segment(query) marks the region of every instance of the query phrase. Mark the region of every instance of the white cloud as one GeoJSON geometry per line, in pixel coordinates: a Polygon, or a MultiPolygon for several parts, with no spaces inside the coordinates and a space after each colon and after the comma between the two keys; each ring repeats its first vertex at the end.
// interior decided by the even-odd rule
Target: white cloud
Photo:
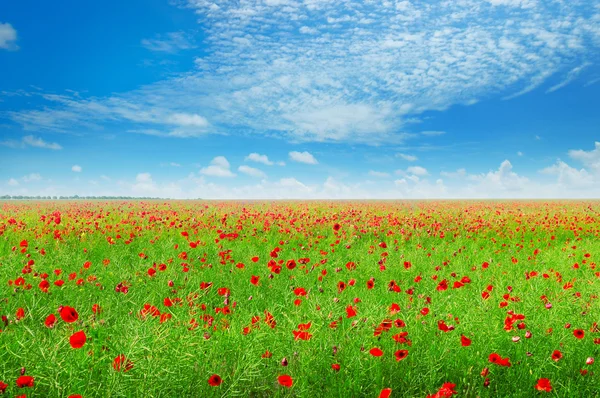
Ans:
{"type": "Polygon", "coordinates": [[[256,153],[250,153],[249,155],[245,157],[246,162],[247,161],[251,161],[264,164],[269,166],[275,164],[271,161],[270,161],[267,155],[263,155],[256,153]]]}
{"type": "Polygon", "coordinates": [[[427,169],[424,168],[420,166],[412,166],[407,168],[406,172],[417,176],[425,176],[429,174],[427,170],[427,169]]]}
{"type": "Polygon", "coordinates": [[[22,137],[21,141],[12,140],[8,140],[0,142],[0,145],[7,146],[13,148],[19,148],[34,147],[46,149],[57,150],[61,150],[62,146],[57,143],[50,143],[45,141],[41,138],[35,137],[32,135],[22,137]]]}
{"type": "Polygon", "coordinates": [[[13,50],[17,50],[18,48],[15,43],[17,39],[17,33],[10,23],[0,23],[0,49],[13,50]]]}
{"type": "Polygon", "coordinates": [[[208,126],[209,124],[206,118],[196,114],[176,113],[169,116],[168,121],[170,123],[184,127],[197,127],[204,128],[208,126]]]}
{"type": "Polygon", "coordinates": [[[407,161],[413,162],[414,161],[418,160],[418,158],[416,156],[408,154],[399,153],[395,155],[407,161]]]}
{"type": "Polygon", "coordinates": [[[289,156],[290,160],[297,162],[309,164],[318,164],[318,162],[314,156],[310,153],[306,151],[302,152],[294,151],[290,152],[289,151],[289,156]]]}
{"type": "MultiPolygon", "coordinates": [[[[539,172],[539,180],[520,175],[508,160],[503,161],[498,168],[479,174],[470,174],[463,167],[453,172],[441,172],[442,179],[429,179],[429,175],[417,175],[406,170],[400,171],[402,176],[390,184],[388,180],[375,179],[359,181],[352,177],[340,178],[324,175],[320,181],[308,183],[301,178],[289,176],[272,182],[265,178],[254,184],[240,181],[241,185],[221,185],[206,181],[204,176],[192,173],[188,176],[178,180],[156,181],[150,173],[140,173],[132,180],[123,179],[112,183],[61,186],[42,179],[40,175],[35,173],[0,184],[0,194],[59,195],[100,195],[149,196],[181,198],[229,199],[468,199],[581,198],[596,198],[600,196],[600,172],[597,168],[600,143],[596,143],[593,149],[588,150],[580,149],[569,151],[569,156],[573,161],[582,163],[584,168],[575,168],[560,160],[539,172]],[[38,182],[35,184],[24,184],[28,182],[38,182]]],[[[210,165],[229,172],[230,163],[223,157],[216,157],[210,165]]]]}
{"type": "Polygon", "coordinates": [[[586,62],[586,63],[574,68],[569,72],[564,80],[557,84],[549,88],[545,93],[551,93],[560,89],[566,86],[576,79],[579,74],[588,67],[592,65],[590,62],[586,62]]]}
{"type": "MultiPolygon", "coordinates": [[[[378,144],[410,139],[421,139],[428,135],[400,136],[408,124],[423,117],[425,111],[441,111],[458,104],[467,105],[478,101],[501,96],[514,98],[544,85],[551,77],[567,74],[583,64],[600,46],[598,1],[470,0],[442,1],[434,7],[428,2],[403,2],[350,0],[338,1],[311,0],[295,1],[269,0],[270,5],[263,0],[228,1],[188,0],[189,10],[197,14],[202,25],[206,47],[195,60],[196,68],[129,92],[102,97],[42,94],[48,102],[5,114],[26,129],[63,131],[100,128],[107,123],[130,122],[132,131],[153,131],[164,136],[189,137],[208,132],[208,126],[199,119],[193,133],[184,128],[172,131],[172,114],[197,115],[210,123],[211,133],[236,132],[283,137],[293,142],[326,141],[378,144]]],[[[168,36],[146,40],[146,46],[159,51],[172,51],[173,46],[161,43],[174,39],[168,36]]]]}
{"type": "Polygon", "coordinates": [[[557,183],[568,188],[584,188],[589,187],[594,184],[595,180],[594,176],[589,173],[584,169],[578,170],[559,160],[556,164],[545,168],[539,171],[544,174],[557,175],[557,183]]]}
{"type": "Polygon", "coordinates": [[[524,155],[523,152],[519,151],[518,150],[517,154],[520,158],[521,157],[524,155]]]}
{"type": "Polygon", "coordinates": [[[142,46],[149,50],[160,52],[175,53],[181,50],[185,50],[195,48],[195,45],[190,40],[189,36],[181,32],[172,32],[165,35],[157,35],[157,37],[153,39],[143,39],[141,42],[142,46]]]}
{"type": "Polygon", "coordinates": [[[576,150],[571,150],[567,153],[571,158],[581,162],[582,163],[596,174],[600,176],[600,142],[595,142],[595,147],[592,151],[576,150]]]}
{"type": "Polygon", "coordinates": [[[446,132],[444,131],[423,131],[419,134],[421,134],[425,136],[431,137],[438,136],[446,134],[446,132]]]}
{"type": "Polygon", "coordinates": [[[37,138],[31,135],[30,135],[23,137],[23,143],[30,146],[34,147],[50,149],[54,150],[58,150],[63,149],[61,148],[63,147],[56,143],[49,143],[40,138],[37,138]]]}
{"type": "Polygon", "coordinates": [[[462,168],[461,168],[453,172],[448,172],[444,171],[440,172],[440,175],[444,177],[451,178],[461,178],[466,177],[467,174],[466,169],[462,168]]]}
{"type": "Polygon", "coordinates": [[[28,175],[27,175],[22,178],[23,181],[27,183],[32,182],[37,182],[42,180],[42,178],[40,174],[36,173],[32,173],[28,175]]]}
{"type": "Polygon", "coordinates": [[[368,173],[368,175],[373,177],[382,178],[389,177],[390,175],[389,173],[385,172],[376,171],[370,170],[368,173]]]}
{"type": "Polygon", "coordinates": [[[206,167],[200,169],[200,173],[207,176],[220,177],[235,177],[236,175],[230,171],[230,164],[224,156],[217,156],[212,160],[210,165],[206,167]]]}
{"type": "Polygon", "coordinates": [[[240,166],[239,165],[238,171],[252,177],[261,178],[266,178],[266,174],[262,171],[260,169],[254,168],[244,165],[240,166]]]}
{"type": "Polygon", "coordinates": [[[72,166],[71,170],[74,172],[82,172],[82,167],[78,165],[73,165],[75,166],[72,166]]]}

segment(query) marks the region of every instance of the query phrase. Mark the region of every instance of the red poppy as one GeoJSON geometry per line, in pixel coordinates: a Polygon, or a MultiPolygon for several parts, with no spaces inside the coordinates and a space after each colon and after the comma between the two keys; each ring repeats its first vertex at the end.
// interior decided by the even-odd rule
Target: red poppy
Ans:
{"type": "Polygon", "coordinates": [[[54,314],[51,314],[46,318],[44,323],[47,328],[52,328],[54,327],[56,322],[56,318],[54,314]]]}
{"type": "Polygon", "coordinates": [[[209,377],[208,382],[209,385],[214,387],[218,386],[222,383],[222,379],[219,375],[215,374],[213,374],[213,375],[209,377]]]}
{"type": "Polygon", "coordinates": [[[583,339],[585,334],[583,330],[581,329],[575,329],[573,333],[576,338],[579,339],[583,339]]]}
{"type": "Polygon", "coordinates": [[[133,363],[122,354],[121,354],[114,358],[113,365],[114,370],[127,372],[133,368],[133,363]]]}
{"type": "Polygon", "coordinates": [[[272,357],[272,353],[267,350],[266,350],[264,354],[262,354],[261,358],[270,358],[272,357]]]}
{"type": "Polygon", "coordinates": [[[457,394],[457,392],[453,389],[455,388],[455,384],[451,383],[444,383],[440,389],[436,393],[436,394],[431,395],[427,395],[427,398],[443,398],[450,397],[455,394],[457,394]]]}
{"type": "Polygon", "coordinates": [[[551,384],[549,379],[545,378],[540,378],[535,386],[535,389],[539,391],[551,392],[552,390],[551,384]]]}
{"type": "Polygon", "coordinates": [[[68,398],[82,398],[82,396],[78,394],[71,394],[73,395],[69,395],[68,398]]]}
{"type": "Polygon", "coordinates": [[[259,257],[257,256],[255,256],[251,258],[251,261],[255,263],[259,261],[259,257]]]}
{"type": "Polygon", "coordinates": [[[472,341],[470,339],[463,335],[461,335],[461,345],[464,347],[470,346],[472,341]]]}
{"type": "Polygon", "coordinates": [[[373,348],[368,352],[373,356],[376,357],[379,357],[383,355],[383,351],[377,347],[373,348]]]}
{"type": "Polygon", "coordinates": [[[16,312],[16,319],[19,320],[23,319],[25,316],[25,312],[23,308],[18,308],[16,312]]]}
{"type": "Polygon", "coordinates": [[[70,344],[72,348],[77,349],[83,347],[87,339],[87,337],[84,331],[79,331],[75,333],[70,337],[70,344]]]}
{"type": "Polygon", "coordinates": [[[558,350],[554,350],[551,356],[552,360],[555,360],[553,361],[557,362],[563,357],[562,353],[558,350]]]}
{"type": "Polygon", "coordinates": [[[24,376],[19,376],[16,381],[16,383],[19,388],[28,387],[33,387],[34,385],[34,378],[31,376],[22,375],[24,376]]]}
{"type": "Polygon", "coordinates": [[[68,323],[72,323],[78,320],[78,315],[77,311],[73,308],[68,306],[64,306],[60,311],[60,315],[63,320],[64,321],[68,323]]]}
{"type": "Polygon", "coordinates": [[[349,305],[346,309],[347,314],[347,318],[349,318],[353,317],[357,315],[356,308],[356,307],[349,305]]]}
{"type": "Polygon", "coordinates": [[[282,375],[278,377],[278,383],[283,386],[288,388],[292,387],[293,383],[293,380],[291,376],[287,375],[282,375]]]}
{"type": "Polygon", "coordinates": [[[250,281],[250,283],[256,286],[258,286],[259,280],[259,276],[252,275],[250,281]]]}
{"type": "Polygon", "coordinates": [[[101,311],[101,309],[99,305],[97,304],[93,304],[92,307],[92,312],[95,314],[99,314],[101,311]]]}
{"type": "Polygon", "coordinates": [[[8,387],[8,384],[7,384],[2,381],[0,381],[0,393],[4,393],[8,387]]]}
{"type": "Polygon", "coordinates": [[[394,355],[395,355],[396,361],[398,361],[398,362],[404,359],[408,356],[408,350],[400,350],[396,351],[394,355]]]}
{"type": "Polygon", "coordinates": [[[338,364],[332,364],[332,366],[331,366],[333,370],[337,372],[338,371],[340,370],[340,365],[338,364]]]}
{"type": "Polygon", "coordinates": [[[386,389],[382,389],[382,391],[380,393],[379,398],[389,398],[391,394],[392,390],[391,388],[384,388],[386,389]]]}

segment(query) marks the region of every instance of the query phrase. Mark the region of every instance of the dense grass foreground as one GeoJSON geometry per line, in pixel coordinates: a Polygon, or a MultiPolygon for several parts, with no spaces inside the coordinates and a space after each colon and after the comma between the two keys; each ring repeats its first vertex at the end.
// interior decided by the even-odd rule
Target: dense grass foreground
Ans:
{"type": "Polygon", "coordinates": [[[391,392],[391,397],[462,396],[471,397],[598,396],[600,381],[594,360],[600,348],[600,319],[599,286],[600,226],[599,203],[567,202],[318,202],[304,203],[124,202],[7,202],[0,204],[0,316],[0,390],[11,396],[46,397],[203,397],[218,396],[379,397],[391,392]]]}

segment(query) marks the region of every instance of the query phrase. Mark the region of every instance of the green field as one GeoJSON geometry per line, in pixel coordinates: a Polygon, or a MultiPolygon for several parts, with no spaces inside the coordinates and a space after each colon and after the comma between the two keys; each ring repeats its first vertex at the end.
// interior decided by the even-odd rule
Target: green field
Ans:
{"type": "Polygon", "coordinates": [[[78,394],[84,397],[377,397],[389,387],[392,397],[461,396],[468,397],[599,396],[600,379],[593,360],[600,350],[600,301],[600,271],[596,264],[600,255],[600,202],[452,202],[180,202],[172,201],[122,202],[0,202],[0,316],[0,387],[8,396],[65,397],[78,394]]]}

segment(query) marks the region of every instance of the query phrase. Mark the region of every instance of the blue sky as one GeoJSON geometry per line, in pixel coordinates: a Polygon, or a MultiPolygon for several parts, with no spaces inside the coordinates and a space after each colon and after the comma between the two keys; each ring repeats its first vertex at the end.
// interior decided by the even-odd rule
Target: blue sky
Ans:
{"type": "Polygon", "coordinates": [[[600,197],[600,67],[600,0],[463,0],[441,1],[278,0],[144,0],[89,2],[70,0],[55,3],[21,0],[0,7],[0,194],[27,195],[114,195],[195,198],[527,198],[600,197]]]}

